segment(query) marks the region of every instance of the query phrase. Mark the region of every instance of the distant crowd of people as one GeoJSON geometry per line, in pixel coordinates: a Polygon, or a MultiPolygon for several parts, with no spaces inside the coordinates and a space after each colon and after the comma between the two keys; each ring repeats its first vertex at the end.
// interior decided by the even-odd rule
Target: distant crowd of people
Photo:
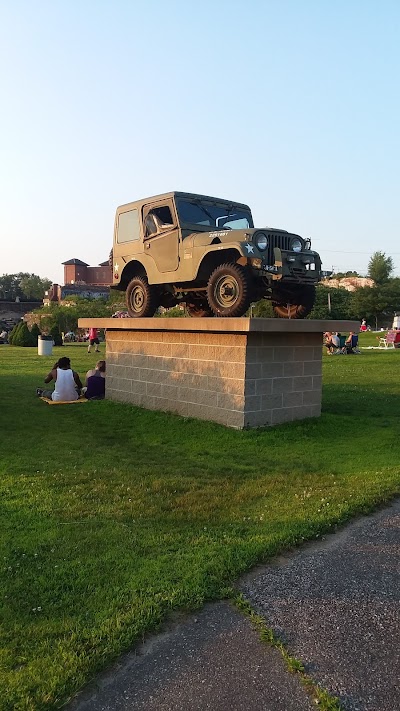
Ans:
{"type": "Polygon", "coordinates": [[[324,344],[327,350],[327,355],[340,354],[359,354],[360,352],[358,345],[358,335],[351,330],[348,337],[337,332],[329,332],[329,331],[324,334],[324,344]]]}

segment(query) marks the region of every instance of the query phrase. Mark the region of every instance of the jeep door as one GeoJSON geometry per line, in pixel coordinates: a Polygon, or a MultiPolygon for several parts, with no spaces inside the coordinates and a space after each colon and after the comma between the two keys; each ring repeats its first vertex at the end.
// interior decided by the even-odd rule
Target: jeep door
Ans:
{"type": "Polygon", "coordinates": [[[149,275],[149,281],[153,283],[161,283],[165,280],[165,274],[169,272],[174,272],[178,269],[179,263],[179,232],[177,219],[172,198],[158,202],[143,206],[144,250],[146,255],[151,257],[154,261],[158,272],[164,275],[164,278],[158,278],[156,273],[154,275],[149,275]]]}

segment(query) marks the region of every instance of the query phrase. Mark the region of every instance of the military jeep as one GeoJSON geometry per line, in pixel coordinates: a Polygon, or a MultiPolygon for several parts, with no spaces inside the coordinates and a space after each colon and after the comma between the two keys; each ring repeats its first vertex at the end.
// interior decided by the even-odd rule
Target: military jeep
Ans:
{"type": "Polygon", "coordinates": [[[125,291],[127,308],[131,317],[151,317],[160,306],[167,308],[183,303],[190,315],[196,317],[212,316],[227,317],[242,316],[253,302],[263,299],[271,300],[275,314],[279,317],[297,319],[305,317],[312,309],[315,298],[315,284],[321,279],[321,259],[311,248],[310,240],[280,229],[270,228],[254,228],[251,210],[247,205],[222,199],[181,192],[171,192],[118,207],[116,212],[113,249],[110,258],[113,274],[112,288],[125,291]]]}

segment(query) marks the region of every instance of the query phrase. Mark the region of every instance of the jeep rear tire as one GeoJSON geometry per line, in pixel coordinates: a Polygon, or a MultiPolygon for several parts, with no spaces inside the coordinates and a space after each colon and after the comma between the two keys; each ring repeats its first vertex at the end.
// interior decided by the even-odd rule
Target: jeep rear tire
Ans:
{"type": "Polygon", "coordinates": [[[246,312],[250,305],[250,280],[247,270],[243,267],[234,263],[227,263],[219,266],[214,270],[208,280],[207,295],[209,305],[215,315],[219,317],[240,317],[246,312]]]}
{"type": "Polygon", "coordinates": [[[153,316],[158,306],[158,299],[156,290],[154,286],[148,284],[146,277],[137,276],[130,281],[126,290],[126,303],[129,316],[133,318],[148,317],[153,316]]]}
{"type": "Polygon", "coordinates": [[[277,290],[273,295],[272,300],[272,304],[275,315],[280,318],[293,319],[301,319],[306,317],[311,311],[315,302],[315,285],[306,285],[289,291],[287,289],[281,296],[277,290]]]}

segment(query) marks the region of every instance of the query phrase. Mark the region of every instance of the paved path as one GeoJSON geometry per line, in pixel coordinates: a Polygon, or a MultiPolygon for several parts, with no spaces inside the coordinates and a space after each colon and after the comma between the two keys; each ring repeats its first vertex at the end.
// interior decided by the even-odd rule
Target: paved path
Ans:
{"type": "Polygon", "coordinates": [[[282,559],[254,574],[240,587],[256,609],[266,617],[270,626],[288,643],[292,653],[303,661],[312,678],[334,695],[339,697],[343,708],[350,711],[400,711],[400,500],[390,507],[371,516],[362,518],[319,544],[304,548],[288,559],[282,559]]]}
{"type": "MultiPolygon", "coordinates": [[[[290,652],[303,661],[309,675],[331,693],[339,697],[345,711],[400,711],[400,617],[399,604],[400,500],[384,510],[358,520],[341,531],[254,571],[239,583],[239,587],[251,603],[286,642],[290,652]]],[[[279,653],[261,642],[248,620],[226,603],[222,602],[206,606],[199,614],[181,621],[130,654],[90,685],[67,707],[68,711],[290,711],[308,711],[315,708],[297,678],[287,672],[279,653]]]]}

